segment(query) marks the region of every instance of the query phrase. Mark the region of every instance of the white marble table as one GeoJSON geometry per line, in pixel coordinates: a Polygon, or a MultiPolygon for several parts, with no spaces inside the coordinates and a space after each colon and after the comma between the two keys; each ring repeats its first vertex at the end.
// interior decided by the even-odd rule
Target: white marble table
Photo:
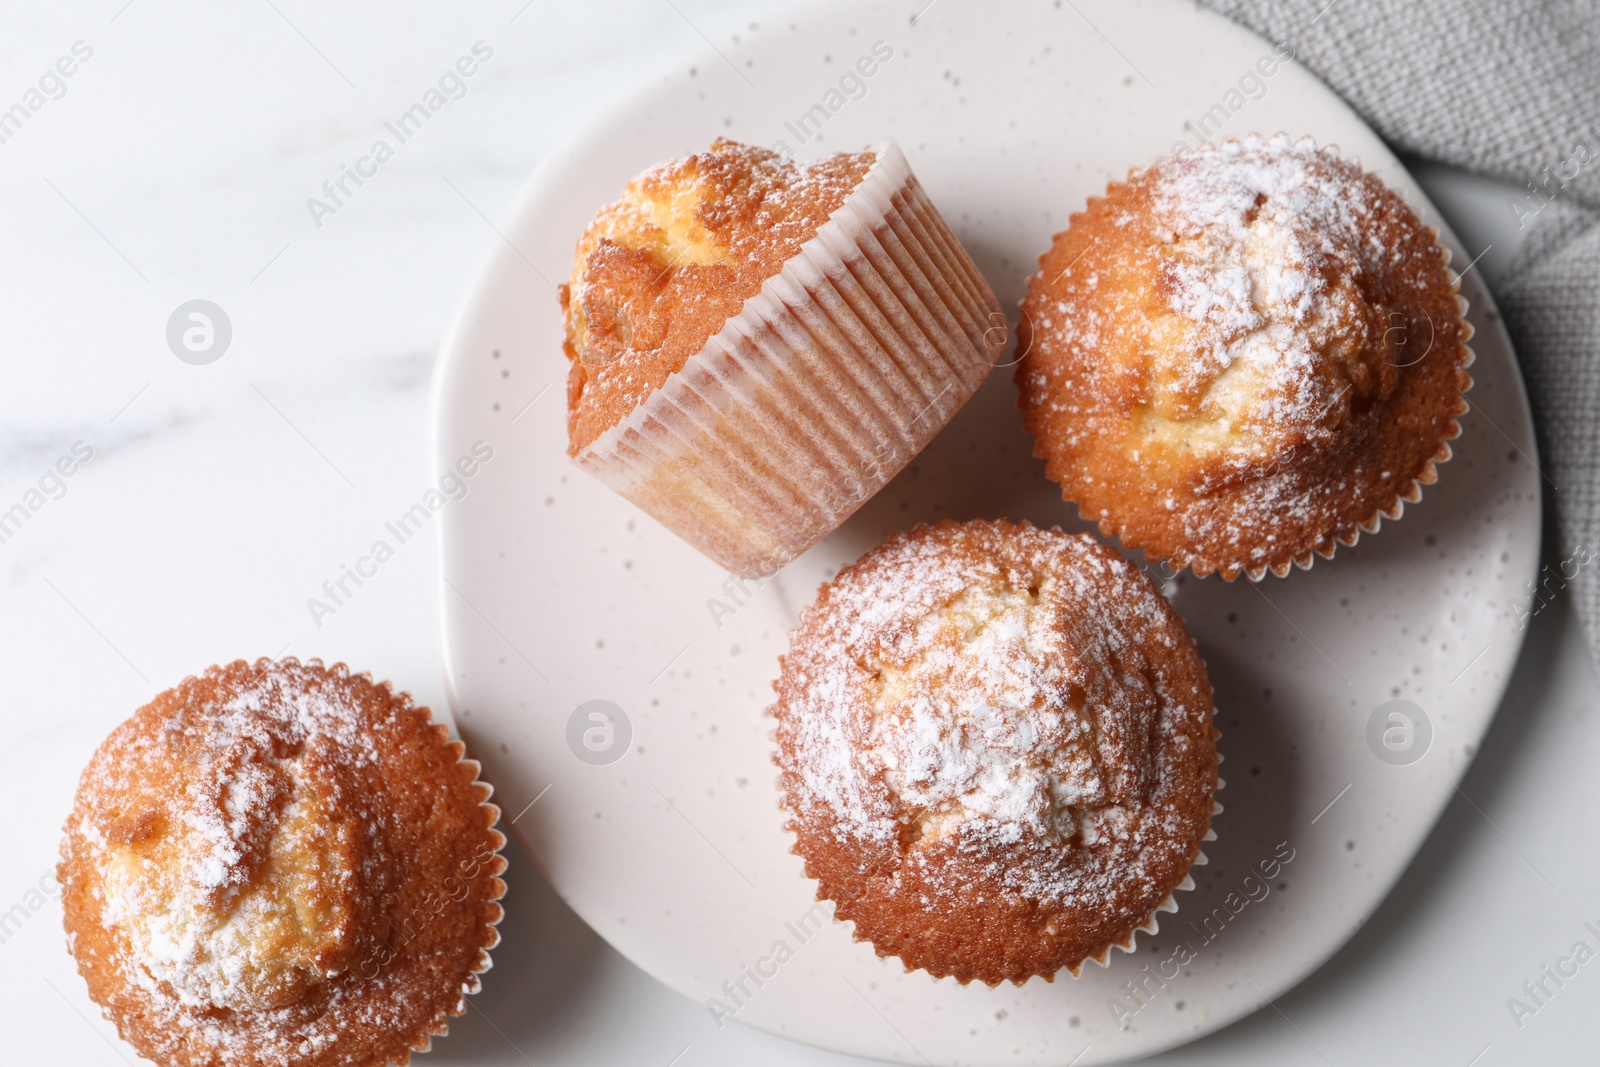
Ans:
{"type": "MultiPolygon", "coordinates": [[[[279,653],[347,660],[442,707],[431,530],[410,541],[333,614],[314,618],[307,605],[426,484],[427,381],[442,331],[493,233],[492,220],[541,156],[649,70],[732,40],[753,21],[781,19],[781,6],[767,2],[492,3],[468,12],[421,4],[316,6],[297,0],[254,0],[236,5],[109,0],[83,5],[11,4],[0,12],[0,111],[21,102],[28,117],[0,123],[0,308],[0,513],[22,504],[0,547],[0,1014],[10,1063],[109,1064],[136,1059],[88,1000],[65,949],[51,881],[57,840],[79,770],[108,729],[156,692],[211,662],[279,653]],[[229,348],[206,366],[178,360],[166,342],[168,317],[193,298],[215,302],[232,325],[229,348]],[[461,91],[381,163],[363,161],[377,137],[480,40],[479,62],[461,91]],[[93,457],[59,480],[48,472],[75,447],[93,457]],[[330,196],[346,165],[370,175],[330,196]]],[[[1600,734],[1595,679],[1566,606],[1558,601],[1536,619],[1508,699],[1457,799],[1405,878],[1367,927],[1312,978],[1273,1006],[1160,1062],[1531,1064],[1588,1060],[1600,998],[1600,961],[1581,966],[1516,1025],[1506,1002],[1566,954],[1600,916],[1600,852],[1593,847],[1591,783],[1600,734]]],[[[706,1010],[655,984],[582,926],[520,855],[512,858],[505,938],[482,995],[425,1062],[436,1064],[825,1064],[851,1062],[732,1025],[717,1030],[706,1010]]],[[[1425,168],[1421,176],[1470,249],[1493,245],[1478,265],[1492,285],[1506,268],[1517,238],[1502,188],[1425,168]]]]}

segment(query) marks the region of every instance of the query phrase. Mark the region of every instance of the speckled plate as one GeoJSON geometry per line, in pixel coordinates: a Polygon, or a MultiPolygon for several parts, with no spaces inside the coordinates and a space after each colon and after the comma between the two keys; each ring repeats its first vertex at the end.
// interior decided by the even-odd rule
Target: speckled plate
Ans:
{"type": "MultiPolygon", "coordinates": [[[[1387,893],[1443,809],[1491,718],[1520,646],[1520,586],[1536,573],[1540,495],[1529,416],[1510,346],[1475,271],[1462,284],[1476,329],[1475,385],[1456,457],[1404,519],[1310,570],[1256,585],[1179,577],[1166,588],[1202,645],[1218,694],[1227,783],[1210,864],[1136,953],[1072,978],[993,989],[906,973],[825,918],[780,825],[765,708],[787,631],[820,582],[887,535],[924,519],[1003,516],[1083,529],[1028,452],[1009,371],[998,371],[917,462],[824,542],[766,583],[740,584],[570,463],[564,452],[564,372],[556,291],[584,223],[640,169],[727,135],[810,156],[894,137],[1009,309],[1053,233],[1105,183],[1207,131],[1309,134],[1374,169],[1433,224],[1440,217],[1378,138],[1334,95],[1269,44],[1184,3],[1162,2],[1007,5],[837,2],[746,30],[654,79],[534,174],[499,225],[501,233],[441,354],[436,391],[435,461],[452,466],[481,439],[494,453],[441,515],[441,590],[448,683],[461,729],[498,788],[511,830],[574,909],[627,957],[716,1016],[859,1055],[933,1064],[1095,1064],[1134,1058],[1190,1039],[1264,1006],[1338,949],[1387,893]]],[[[1446,232],[1458,267],[1473,258],[1446,232]]]]}

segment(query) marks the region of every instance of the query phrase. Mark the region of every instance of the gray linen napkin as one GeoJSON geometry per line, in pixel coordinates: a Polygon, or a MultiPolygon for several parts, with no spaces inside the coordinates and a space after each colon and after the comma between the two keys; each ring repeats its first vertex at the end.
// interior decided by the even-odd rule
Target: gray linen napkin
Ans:
{"type": "Polygon", "coordinates": [[[1523,184],[1528,193],[1508,200],[1506,209],[1528,235],[1496,298],[1515,344],[1535,414],[1545,492],[1555,520],[1557,558],[1547,562],[1548,590],[1572,597],[1596,663],[1600,665],[1600,7],[1590,0],[1217,0],[1199,2],[1294,50],[1296,58],[1346,98],[1387,141],[1403,151],[1523,184]]]}

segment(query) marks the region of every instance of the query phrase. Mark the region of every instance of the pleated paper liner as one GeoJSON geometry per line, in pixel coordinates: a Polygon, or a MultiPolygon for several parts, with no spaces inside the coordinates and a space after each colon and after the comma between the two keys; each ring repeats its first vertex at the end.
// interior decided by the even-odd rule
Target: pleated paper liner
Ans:
{"type": "Polygon", "coordinates": [[[1005,342],[997,301],[972,261],[927,197],[893,141],[876,148],[877,160],[836,212],[684,367],[576,457],[579,464],[728,570],[747,578],[770,574],[832,531],[907,464],[977,390],[1005,342]]]}

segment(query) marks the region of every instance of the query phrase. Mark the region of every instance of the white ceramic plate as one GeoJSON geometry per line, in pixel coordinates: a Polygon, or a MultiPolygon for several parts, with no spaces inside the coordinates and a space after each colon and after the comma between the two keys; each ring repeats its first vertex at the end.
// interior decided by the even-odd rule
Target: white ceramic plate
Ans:
{"type": "MultiPolygon", "coordinates": [[[[787,632],[822,580],[889,534],[921,520],[998,516],[1083,528],[1028,453],[1009,370],[998,371],[918,461],[833,535],[762,587],[737,588],[722,571],[567,461],[557,283],[569,273],[573,245],[591,214],[646,165],[704,147],[717,134],[787,147],[805,158],[894,136],[1009,310],[1051,235],[1108,180],[1169,151],[1209,111],[1225,136],[1283,130],[1335,144],[1377,172],[1433,224],[1440,218],[1379,139],[1335,96],[1294,64],[1259,73],[1273,46],[1190,6],[1174,2],[993,6],[915,3],[828,3],[749,31],[657,78],[528,180],[444,348],[437,383],[435,460],[451,466],[481,439],[495,451],[440,514],[444,648],[454,711],[520,839],[568,903],[630,960],[715,1013],[801,1041],[895,1061],[1093,1065],[1147,1054],[1217,1028],[1276,997],[1340,947],[1392,886],[1450,797],[1494,711],[1521,641],[1513,605],[1537,564],[1540,496],[1529,417],[1511,349],[1474,271],[1463,282],[1477,329],[1474,402],[1455,458],[1405,519],[1309,571],[1256,585],[1184,578],[1167,587],[1205,654],[1217,691],[1227,785],[1208,865],[1157,934],[1082,977],[993,989],[905,973],[831,921],[810,926],[814,892],[780,824],[765,707],[787,632]],[[1415,732],[1407,766],[1381,760],[1367,738],[1374,709],[1398,697],[1422,710],[1431,738],[1415,732]],[[609,765],[586,763],[569,744],[569,719],[593,699],[620,708],[609,765]],[[882,41],[871,77],[847,74],[882,41]]],[[[1406,724],[1385,711],[1378,726],[1401,744],[1406,724]]],[[[1474,255],[1445,234],[1460,267],[1474,255]]]]}

